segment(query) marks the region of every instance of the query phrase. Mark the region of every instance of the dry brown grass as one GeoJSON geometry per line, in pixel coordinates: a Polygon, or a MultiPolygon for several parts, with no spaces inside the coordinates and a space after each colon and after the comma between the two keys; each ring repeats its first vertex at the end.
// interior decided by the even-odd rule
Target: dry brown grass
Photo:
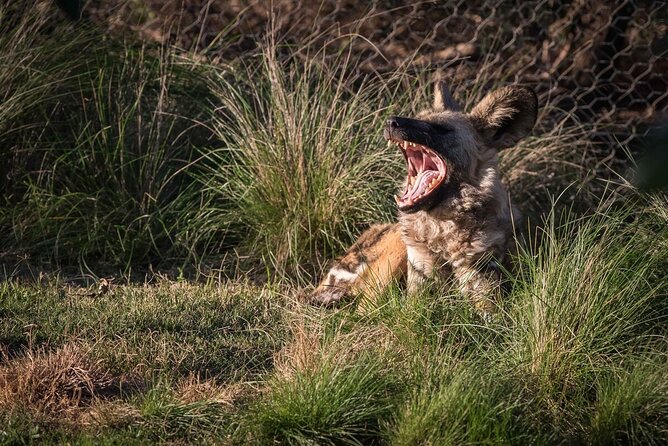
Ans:
{"type": "Polygon", "coordinates": [[[18,357],[5,359],[5,364],[0,367],[0,408],[9,412],[24,410],[48,421],[76,421],[94,402],[119,394],[123,380],[115,377],[104,368],[100,361],[93,360],[80,345],[70,343],[53,351],[43,347],[30,350],[18,357]]]}
{"type": "Polygon", "coordinates": [[[200,375],[192,373],[176,385],[175,394],[176,399],[183,404],[188,404],[200,401],[209,401],[218,403],[226,406],[233,407],[235,400],[244,394],[248,387],[242,383],[224,384],[220,384],[211,379],[202,379],[200,375]]]}
{"type": "MultiPolygon", "coordinates": [[[[373,314],[364,313],[352,331],[345,318],[339,320],[336,313],[321,313],[306,303],[297,303],[291,308],[288,322],[290,342],[274,355],[274,364],[276,375],[288,381],[297,374],[312,372],[320,367],[324,361],[339,366],[355,362],[362,356],[372,351],[381,356],[400,350],[401,346],[397,345],[395,337],[391,329],[384,325],[369,325],[367,318],[374,318],[373,314]]],[[[348,312],[348,307],[337,311],[348,312]]],[[[369,306],[366,311],[371,312],[369,306]]]]}
{"type": "Polygon", "coordinates": [[[278,374],[286,378],[293,376],[296,371],[310,370],[318,364],[319,355],[322,351],[322,339],[324,334],[322,329],[318,330],[317,327],[312,327],[307,324],[303,316],[295,318],[290,324],[290,338],[293,340],[285,346],[282,350],[276,353],[274,360],[275,368],[278,374]]]}
{"type": "Polygon", "coordinates": [[[141,413],[137,408],[126,402],[121,400],[115,400],[95,399],[86,410],[82,410],[79,417],[76,420],[77,425],[82,428],[91,427],[97,427],[120,428],[133,424],[137,424],[142,421],[142,417],[141,413]]]}
{"type": "Polygon", "coordinates": [[[514,147],[501,152],[501,168],[505,182],[508,184],[513,201],[521,206],[523,212],[529,215],[549,211],[551,198],[564,191],[570,195],[578,194],[578,200],[585,206],[594,206],[599,200],[601,184],[597,184],[597,180],[611,177],[613,172],[605,166],[605,161],[595,153],[595,147],[589,136],[590,130],[585,126],[575,126],[564,129],[556,129],[543,133],[538,137],[530,138],[514,147]]]}

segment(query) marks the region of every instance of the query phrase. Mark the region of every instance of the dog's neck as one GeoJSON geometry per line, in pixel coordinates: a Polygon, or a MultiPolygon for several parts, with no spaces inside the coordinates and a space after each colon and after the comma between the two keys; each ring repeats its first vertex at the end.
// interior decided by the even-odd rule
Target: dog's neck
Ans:
{"type": "Polygon", "coordinates": [[[511,205],[507,191],[501,181],[497,166],[490,166],[481,170],[480,175],[475,182],[462,182],[444,189],[444,199],[430,210],[424,210],[413,213],[400,213],[399,220],[405,242],[409,245],[413,242],[423,243],[435,254],[452,261],[461,255],[475,255],[484,251],[490,251],[501,256],[508,240],[512,234],[513,220],[519,215],[511,205]],[[457,253],[449,251],[448,246],[456,247],[457,253]]]}

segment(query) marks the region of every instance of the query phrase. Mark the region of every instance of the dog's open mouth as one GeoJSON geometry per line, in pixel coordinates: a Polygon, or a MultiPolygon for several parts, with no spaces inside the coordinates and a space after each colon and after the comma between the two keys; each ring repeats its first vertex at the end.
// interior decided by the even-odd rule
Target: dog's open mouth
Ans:
{"type": "Polygon", "coordinates": [[[426,146],[406,141],[389,140],[396,144],[401,148],[407,163],[407,173],[406,186],[402,196],[395,196],[395,200],[400,210],[411,208],[427,200],[438,188],[443,183],[447,176],[447,167],[445,161],[433,150],[426,146]]]}

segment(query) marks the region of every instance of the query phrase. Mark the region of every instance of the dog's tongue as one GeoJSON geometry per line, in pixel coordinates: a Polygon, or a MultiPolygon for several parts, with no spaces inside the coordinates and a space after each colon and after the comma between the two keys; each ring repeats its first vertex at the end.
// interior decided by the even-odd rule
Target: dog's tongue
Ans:
{"type": "Polygon", "coordinates": [[[413,201],[415,200],[425,193],[429,185],[433,180],[437,179],[439,174],[438,171],[430,170],[426,170],[420,174],[415,183],[412,189],[407,192],[403,199],[413,201]]]}

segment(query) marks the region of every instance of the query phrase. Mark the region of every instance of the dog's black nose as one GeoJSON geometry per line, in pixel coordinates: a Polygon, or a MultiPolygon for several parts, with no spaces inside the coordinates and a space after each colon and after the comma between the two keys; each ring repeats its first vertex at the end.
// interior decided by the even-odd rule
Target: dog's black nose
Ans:
{"type": "Polygon", "coordinates": [[[397,119],[395,118],[391,118],[387,120],[387,124],[388,128],[395,128],[399,127],[399,123],[397,119]]]}

